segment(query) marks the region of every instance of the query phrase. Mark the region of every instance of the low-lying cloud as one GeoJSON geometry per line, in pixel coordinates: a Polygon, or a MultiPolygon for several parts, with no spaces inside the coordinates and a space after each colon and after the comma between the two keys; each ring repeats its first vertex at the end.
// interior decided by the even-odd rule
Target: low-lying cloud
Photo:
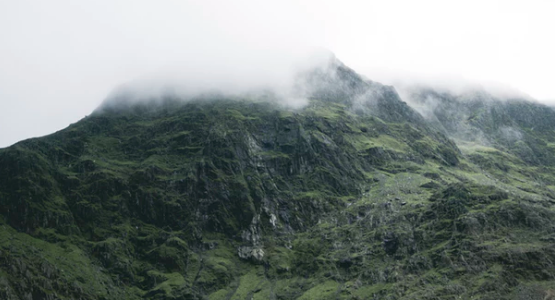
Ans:
{"type": "Polygon", "coordinates": [[[107,97],[103,106],[124,102],[129,104],[147,101],[156,101],[169,96],[180,99],[186,100],[206,94],[216,94],[234,97],[249,94],[271,93],[281,104],[295,108],[305,105],[311,89],[303,79],[303,74],[312,70],[321,69],[325,72],[330,72],[329,63],[336,58],[331,52],[323,49],[311,49],[294,55],[281,53],[268,53],[255,56],[230,59],[215,57],[194,58],[161,68],[154,72],[147,74],[116,87],[107,97]]]}
{"type": "Polygon", "coordinates": [[[549,37],[554,20],[549,14],[554,10],[552,1],[505,2],[469,0],[454,4],[436,0],[414,1],[403,0],[385,1],[333,1],[299,0],[265,1],[243,0],[234,1],[200,0],[183,1],[105,0],[76,2],[69,0],[45,1],[0,1],[0,127],[13,129],[0,131],[0,148],[25,138],[47,134],[63,128],[88,114],[98,106],[113,87],[145,74],[156,75],[170,67],[185,73],[184,79],[191,83],[187,90],[225,86],[225,90],[240,90],[249,85],[263,86],[270,81],[274,86],[290,77],[281,75],[289,64],[287,58],[296,57],[308,47],[327,47],[348,65],[373,80],[392,85],[379,70],[404,70],[396,73],[425,72],[435,73],[448,72],[474,78],[498,80],[518,87],[542,101],[553,98],[552,79],[554,43],[549,37]]]}

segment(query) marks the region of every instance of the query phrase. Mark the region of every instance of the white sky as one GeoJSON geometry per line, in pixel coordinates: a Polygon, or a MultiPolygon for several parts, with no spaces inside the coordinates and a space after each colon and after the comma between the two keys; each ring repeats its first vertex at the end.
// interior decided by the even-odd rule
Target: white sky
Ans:
{"type": "Polygon", "coordinates": [[[316,0],[289,1],[235,0],[172,1],[106,0],[89,1],[55,0],[44,1],[0,0],[0,148],[26,138],[48,134],[63,128],[89,114],[115,86],[169,66],[188,68],[190,73],[209,78],[212,73],[233,77],[237,71],[244,77],[267,73],[285,63],[284,57],[298,57],[313,47],[327,48],[349,66],[373,80],[389,83],[398,78],[427,78],[458,77],[470,80],[493,81],[514,87],[543,102],[555,103],[555,87],[553,83],[555,65],[555,1],[547,0],[510,1],[480,0],[449,1],[445,0],[330,1],[316,0]],[[241,73],[243,67],[251,71],[241,73]]]}

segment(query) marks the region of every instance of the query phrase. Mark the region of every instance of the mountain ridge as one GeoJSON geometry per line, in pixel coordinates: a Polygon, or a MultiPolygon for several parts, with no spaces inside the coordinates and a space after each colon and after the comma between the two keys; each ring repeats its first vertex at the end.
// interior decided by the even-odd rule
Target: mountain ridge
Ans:
{"type": "MultiPolygon", "coordinates": [[[[306,105],[294,108],[279,103],[272,94],[206,94],[183,101],[177,95],[122,106],[105,106],[77,123],[46,137],[27,140],[0,150],[0,296],[6,299],[455,299],[459,297],[487,299],[543,299],[553,294],[555,270],[554,175],[549,155],[553,155],[551,113],[545,112],[547,120],[525,116],[521,120],[512,108],[494,106],[481,115],[484,122],[470,123],[469,129],[489,132],[490,144],[481,144],[471,139],[453,142],[454,129],[467,119],[467,112],[481,111],[451,96],[437,96],[441,104],[432,112],[439,124],[423,116],[402,100],[394,88],[366,80],[341,63],[331,70],[315,69],[304,78],[306,105]],[[523,147],[529,147],[534,159],[527,162],[525,152],[513,152],[513,146],[485,126],[498,110],[524,137],[523,147]],[[529,132],[529,122],[541,122],[542,132],[529,132]]],[[[526,106],[533,116],[538,106],[526,106]]]]}

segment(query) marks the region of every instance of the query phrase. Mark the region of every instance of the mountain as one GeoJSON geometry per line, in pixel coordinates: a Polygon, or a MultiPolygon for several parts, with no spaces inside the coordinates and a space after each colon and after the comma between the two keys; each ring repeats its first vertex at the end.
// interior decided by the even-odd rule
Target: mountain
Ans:
{"type": "Polygon", "coordinates": [[[323,66],[306,71],[297,78],[298,87],[308,104],[296,109],[282,103],[278,94],[265,92],[231,95],[211,92],[186,99],[171,93],[158,99],[133,100],[122,94],[108,100],[89,116],[50,136],[26,140],[0,151],[0,298],[9,299],[551,299],[555,296],[555,178],[553,170],[553,110],[527,100],[502,100],[468,94],[465,99],[427,89],[413,90],[411,102],[415,109],[402,100],[394,88],[365,79],[333,57],[323,66]]]}
{"type": "Polygon", "coordinates": [[[554,166],[555,160],[553,153],[555,138],[555,111],[547,106],[522,98],[498,98],[482,90],[471,91],[459,94],[440,92],[424,88],[413,88],[408,91],[410,100],[435,127],[457,140],[491,146],[512,154],[529,164],[534,165],[554,166]]]}

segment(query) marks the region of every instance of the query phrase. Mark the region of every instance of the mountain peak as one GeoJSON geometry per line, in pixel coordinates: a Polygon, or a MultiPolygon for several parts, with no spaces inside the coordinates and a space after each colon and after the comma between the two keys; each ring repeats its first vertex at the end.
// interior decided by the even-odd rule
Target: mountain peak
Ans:
{"type": "Polygon", "coordinates": [[[524,101],[483,101],[479,99],[470,101],[440,92],[421,93],[434,118],[419,113],[400,99],[395,89],[365,79],[336,59],[329,57],[295,74],[288,93],[252,91],[186,94],[173,90],[149,97],[139,93],[137,100],[124,92],[117,101],[106,103],[104,109],[50,136],[23,141],[0,152],[0,299],[128,299],[139,300],[259,298],[264,299],[449,299],[454,298],[545,299],[555,285],[554,221],[555,111],[524,101]],[[307,102],[293,109],[278,101],[293,94],[307,102]],[[488,144],[467,137],[487,137],[488,144]]]}

